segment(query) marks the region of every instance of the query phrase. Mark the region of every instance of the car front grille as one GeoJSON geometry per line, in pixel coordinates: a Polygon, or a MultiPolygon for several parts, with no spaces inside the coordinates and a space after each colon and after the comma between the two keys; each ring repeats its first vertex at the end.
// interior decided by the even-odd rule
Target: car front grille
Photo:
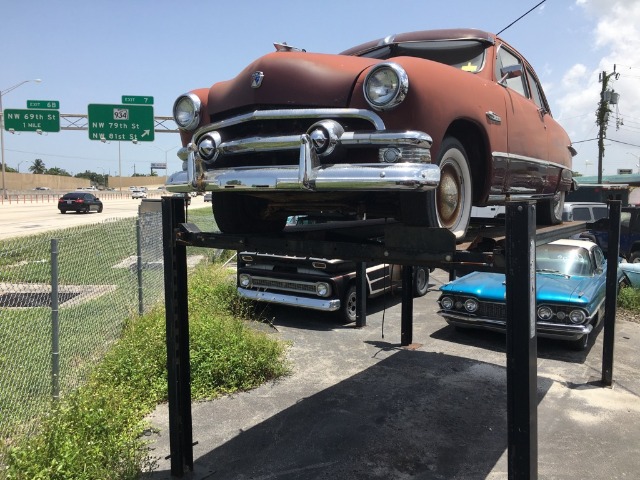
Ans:
{"type": "Polygon", "coordinates": [[[252,289],[258,289],[277,290],[307,294],[316,294],[316,288],[315,283],[304,282],[300,281],[282,280],[263,277],[252,277],[252,289]]]}
{"type": "Polygon", "coordinates": [[[480,303],[477,315],[483,317],[497,319],[502,320],[506,320],[506,305],[504,304],[485,302],[480,303]]]}

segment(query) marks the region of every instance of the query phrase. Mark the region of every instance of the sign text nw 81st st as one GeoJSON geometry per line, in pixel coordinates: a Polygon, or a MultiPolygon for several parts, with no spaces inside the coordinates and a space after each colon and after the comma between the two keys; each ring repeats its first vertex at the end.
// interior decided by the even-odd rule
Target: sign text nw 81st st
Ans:
{"type": "Polygon", "coordinates": [[[149,105],[127,105],[105,104],[89,104],[88,109],[88,131],[90,140],[111,141],[136,141],[141,142],[154,140],[154,124],[153,107],[149,105]]]}

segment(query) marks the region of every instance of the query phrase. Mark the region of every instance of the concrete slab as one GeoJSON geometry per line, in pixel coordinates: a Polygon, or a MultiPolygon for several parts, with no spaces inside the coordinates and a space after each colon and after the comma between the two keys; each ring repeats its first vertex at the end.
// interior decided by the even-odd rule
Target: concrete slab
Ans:
{"type": "MultiPolygon", "coordinates": [[[[289,355],[294,371],[290,376],[248,392],[192,405],[195,469],[184,477],[191,479],[387,479],[508,479],[507,445],[505,336],[494,332],[456,331],[436,314],[439,285],[447,281],[447,273],[438,270],[431,275],[432,290],[423,298],[414,300],[414,331],[412,348],[400,348],[400,296],[370,301],[366,327],[361,329],[340,323],[335,317],[291,308],[273,309],[273,336],[292,343],[289,355]]],[[[640,323],[617,321],[613,389],[596,385],[601,376],[602,333],[585,352],[570,351],[562,342],[542,339],[538,342],[538,460],[539,479],[640,479],[640,323]]],[[[153,453],[159,460],[159,469],[142,477],[151,480],[170,479],[169,440],[167,405],[159,406],[150,418],[161,431],[153,440],[153,453]]]]}

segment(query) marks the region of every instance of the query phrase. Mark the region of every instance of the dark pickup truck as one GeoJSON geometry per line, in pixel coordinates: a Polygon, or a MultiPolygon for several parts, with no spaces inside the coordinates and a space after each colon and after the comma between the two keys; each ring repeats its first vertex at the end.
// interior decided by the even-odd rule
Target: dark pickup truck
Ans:
{"type": "MultiPolygon", "coordinates": [[[[640,263],[640,207],[632,206],[628,206],[621,209],[620,246],[620,256],[624,257],[629,263],[640,263]]],[[[593,236],[600,247],[606,252],[608,248],[609,218],[603,218],[589,225],[589,234],[593,236]]]]}
{"type": "MultiPolygon", "coordinates": [[[[237,268],[238,292],[240,296],[256,301],[293,306],[328,312],[337,312],[346,323],[356,321],[356,262],[343,260],[275,255],[250,252],[238,252],[237,268]]],[[[401,287],[402,266],[376,263],[366,265],[366,275],[367,297],[374,297],[401,287]]],[[[429,269],[417,266],[413,268],[413,295],[417,297],[425,295],[428,289],[429,269]]]]}

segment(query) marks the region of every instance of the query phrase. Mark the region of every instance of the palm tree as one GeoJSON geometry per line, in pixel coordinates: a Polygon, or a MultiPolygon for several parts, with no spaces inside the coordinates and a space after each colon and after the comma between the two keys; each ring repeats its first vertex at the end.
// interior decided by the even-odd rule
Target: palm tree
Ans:
{"type": "Polygon", "coordinates": [[[28,169],[34,174],[43,174],[46,170],[46,168],[44,162],[40,159],[35,159],[32,164],[28,169]]]}

